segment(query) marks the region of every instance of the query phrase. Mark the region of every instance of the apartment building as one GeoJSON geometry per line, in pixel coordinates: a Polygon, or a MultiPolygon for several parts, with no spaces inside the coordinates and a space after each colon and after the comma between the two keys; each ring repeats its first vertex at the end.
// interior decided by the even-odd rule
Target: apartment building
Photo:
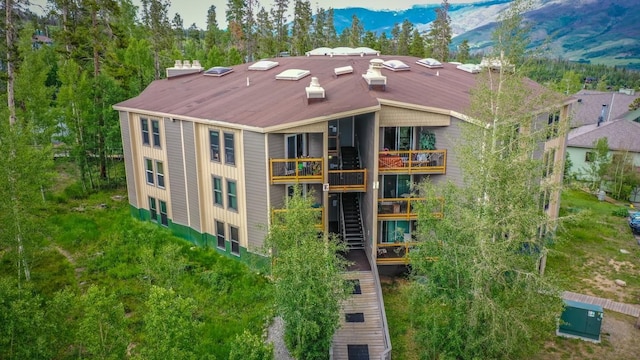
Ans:
{"type": "MultiPolygon", "coordinates": [[[[460,136],[461,124],[469,120],[465,114],[470,102],[469,92],[474,86],[479,67],[404,56],[383,56],[368,48],[322,48],[309,52],[307,56],[278,58],[230,67],[215,67],[205,71],[198,63],[179,62],[167,70],[167,78],[153,82],[139,96],[114,105],[120,116],[131,214],[139,219],[152,221],[197,244],[209,246],[243,261],[259,258],[270,222],[282,210],[294,184],[300,184],[305,194],[314,197],[319,229],[339,234],[351,249],[363,249],[379,265],[405,264],[415,240],[416,216],[412,205],[421,199],[412,194],[411,185],[428,177],[434,182],[451,181],[462,185],[462,176],[453,145],[460,136]]],[[[561,135],[541,144],[541,154],[557,169],[563,169],[566,137],[561,135]]],[[[540,114],[543,123],[567,122],[569,102],[550,114],[540,114]]],[[[545,195],[545,207],[552,218],[558,215],[559,189],[545,195]]],[[[562,171],[548,171],[546,181],[561,183],[562,171]]]]}

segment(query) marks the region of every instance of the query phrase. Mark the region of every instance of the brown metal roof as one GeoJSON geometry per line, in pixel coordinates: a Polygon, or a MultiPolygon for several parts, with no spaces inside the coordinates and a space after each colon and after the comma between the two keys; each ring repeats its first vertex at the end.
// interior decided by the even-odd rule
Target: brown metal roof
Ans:
{"type": "Polygon", "coordinates": [[[115,105],[116,109],[123,108],[134,111],[170,114],[175,117],[188,117],[227,122],[242,125],[263,128],[372,107],[379,105],[378,98],[463,112],[469,106],[469,89],[475,84],[475,76],[456,69],[455,65],[447,64],[441,69],[428,69],[415,64],[417,57],[381,56],[382,60],[399,59],[411,66],[411,71],[395,72],[383,69],[383,75],[387,76],[387,91],[369,90],[362,76],[368,68],[371,57],[347,56],[324,57],[311,57],[274,58],[280,65],[267,71],[248,71],[248,64],[234,66],[234,72],[222,77],[212,77],[196,74],[154,81],[138,96],[115,105]],[[311,81],[311,77],[317,77],[326,94],[326,100],[307,104],[305,89],[311,81]],[[274,75],[291,68],[310,70],[312,75],[297,81],[276,80],[274,75]],[[334,68],[352,65],[354,73],[334,76],[334,68]]]}
{"type": "Polygon", "coordinates": [[[384,68],[381,73],[387,77],[386,91],[369,89],[362,76],[368,69],[371,56],[311,56],[272,59],[280,65],[267,71],[248,71],[249,64],[236,65],[232,73],[221,77],[213,77],[197,74],[154,81],[138,96],[115,105],[115,109],[124,109],[136,112],[157,112],[179,118],[187,117],[226,122],[246,126],[265,128],[379,106],[379,99],[389,100],[465,113],[469,106],[469,91],[475,84],[476,75],[456,69],[456,65],[445,63],[443,68],[429,69],[415,63],[418,58],[401,56],[379,56],[382,60],[400,59],[412,68],[408,71],[393,72],[384,68]],[[307,103],[305,89],[311,81],[311,77],[317,77],[321,86],[325,89],[326,97],[323,101],[307,103]],[[311,70],[311,75],[297,81],[276,80],[275,75],[285,70],[294,69],[311,70]],[[333,69],[349,65],[353,67],[354,73],[337,76],[333,69]]]}
{"type": "Polygon", "coordinates": [[[575,113],[571,121],[571,127],[577,127],[597,123],[598,119],[602,112],[602,105],[606,105],[605,121],[615,120],[620,118],[629,111],[629,105],[639,96],[627,95],[623,93],[594,91],[588,90],[582,90],[573,96],[581,100],[573,106],[575,113]]]}

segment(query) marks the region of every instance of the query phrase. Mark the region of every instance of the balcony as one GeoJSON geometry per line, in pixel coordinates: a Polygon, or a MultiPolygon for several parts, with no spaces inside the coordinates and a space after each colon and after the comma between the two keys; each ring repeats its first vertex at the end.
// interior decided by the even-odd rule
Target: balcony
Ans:
{"type": "MultiPolygon", "coordinates": [[[[314,225],[317,230],[324,231],[324,208],[314,208],[308,209],[316,214],[315,215],[317,221],[315,225],[314,225]]],[[[272,209],[272,217],[271,222],[272,224],[279,223],[284,223],[284,215],[289,209],[272,209]]]]}
{"type": "Polygon", "coordinates": [[[357,191],[362,192],[366,191],[366,183],[367,173],[366,169],[357,169],[353,170],[329,170],[329,179],[330,191],[341,191],[345,192],[350,191],[357,191]]]}
{"type": "Polygon", "coordinates": [[[311,183],[323,183],[323,158],[297,158],[295,159],[270,159],[270,164],[271,184],[311,183]]]}
{"type": "MultiPolygon", "coordinates": [[[[397,220],[413,220],[417,219],[417,212],[414,206],[417,202],[427,200],[424,198],[420,198],[405,197],[401,198],[378,198],[378,220],[392,219],[397,220]]],[[[443,214],[444,202],[444,198],[438,198],[437,205],[432,211],[433,215],[438,218],[442,218],[443,214]]]]}
{"type": "MultiPolygon", "coordinates": [[[[384,265],[405,265],[409,263],[409,254],[412,250],[416,251],[417,242],[413,241],[411,242],[385,243],[380,243],[376,244],[377,248],[376,263],[384,265]]],[[[436,261],[437,257],[427,257],[427,260],[436,261]]]]}
{"type": "Polygon", "coordinates": [[[447,150],[403,150],[401,151],[383,151],[379,152],[379,173],[410,173],[425,174],[446,174],[446,160],[447,150]]]}

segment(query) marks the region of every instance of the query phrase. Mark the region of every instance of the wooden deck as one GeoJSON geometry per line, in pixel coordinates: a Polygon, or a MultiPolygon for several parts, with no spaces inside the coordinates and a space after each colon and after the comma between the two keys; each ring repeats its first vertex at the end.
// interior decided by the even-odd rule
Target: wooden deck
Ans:
{"type": "Polygon", "coordinates": [[[352,271],[344,274],[346,279],[358,279],[360,284],[361,294],[353,294],[343,305],[341,311],[341,325],[333,339],[333,360],[348,360],[348,345],[368,345],[369,359],[379,359],[385,349],[384,332],[381,310],[376,294],[375,283],[372,271],[352,271]],[[364,322],[345,322],[345,315],[350,313],[362,313],[364,316],[364,322]]]}
{"type": "Polygon", "coordinates": [[[596,305],[602,306],[603,309],[609,310],[628,315],[635,317],[640,317],[640,306],[612,301],[607,299],[586,295],[565,291],[563,294],[563,298],[569,300],[596,305]]]}

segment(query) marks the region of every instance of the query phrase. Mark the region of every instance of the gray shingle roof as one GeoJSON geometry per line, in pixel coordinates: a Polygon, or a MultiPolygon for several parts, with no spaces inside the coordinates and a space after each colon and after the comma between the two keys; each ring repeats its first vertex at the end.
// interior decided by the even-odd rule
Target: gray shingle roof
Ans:
{"type": "Polygon", "coordinates": [[[602,123],[599,127],[595,124],[587,125],[571,130],[568,136],[567,146],[571,147],[592,148],[595,141],[604,137],[608,138],[609,149],[617,151],[628,150],[632,152],[636,152],[640,153],[640,123],[622,119],[602,123]]]}
{"type": "Polygon", "coordinates": [[[579,100],[574,104],[573,109],[574,113],[571,122],[571,127],[578,127],[591,124],[596,124],[602,111],[602,105],[607,105],[607,112],[604,120],[615,120],[620,118],[626,114],[629,110],[629,105],[635,98],[640,97],[640,95],[627,95],[623,93],[613,92],[604,92],[587,90],[582,90],[573,96],[579,100]]]}

